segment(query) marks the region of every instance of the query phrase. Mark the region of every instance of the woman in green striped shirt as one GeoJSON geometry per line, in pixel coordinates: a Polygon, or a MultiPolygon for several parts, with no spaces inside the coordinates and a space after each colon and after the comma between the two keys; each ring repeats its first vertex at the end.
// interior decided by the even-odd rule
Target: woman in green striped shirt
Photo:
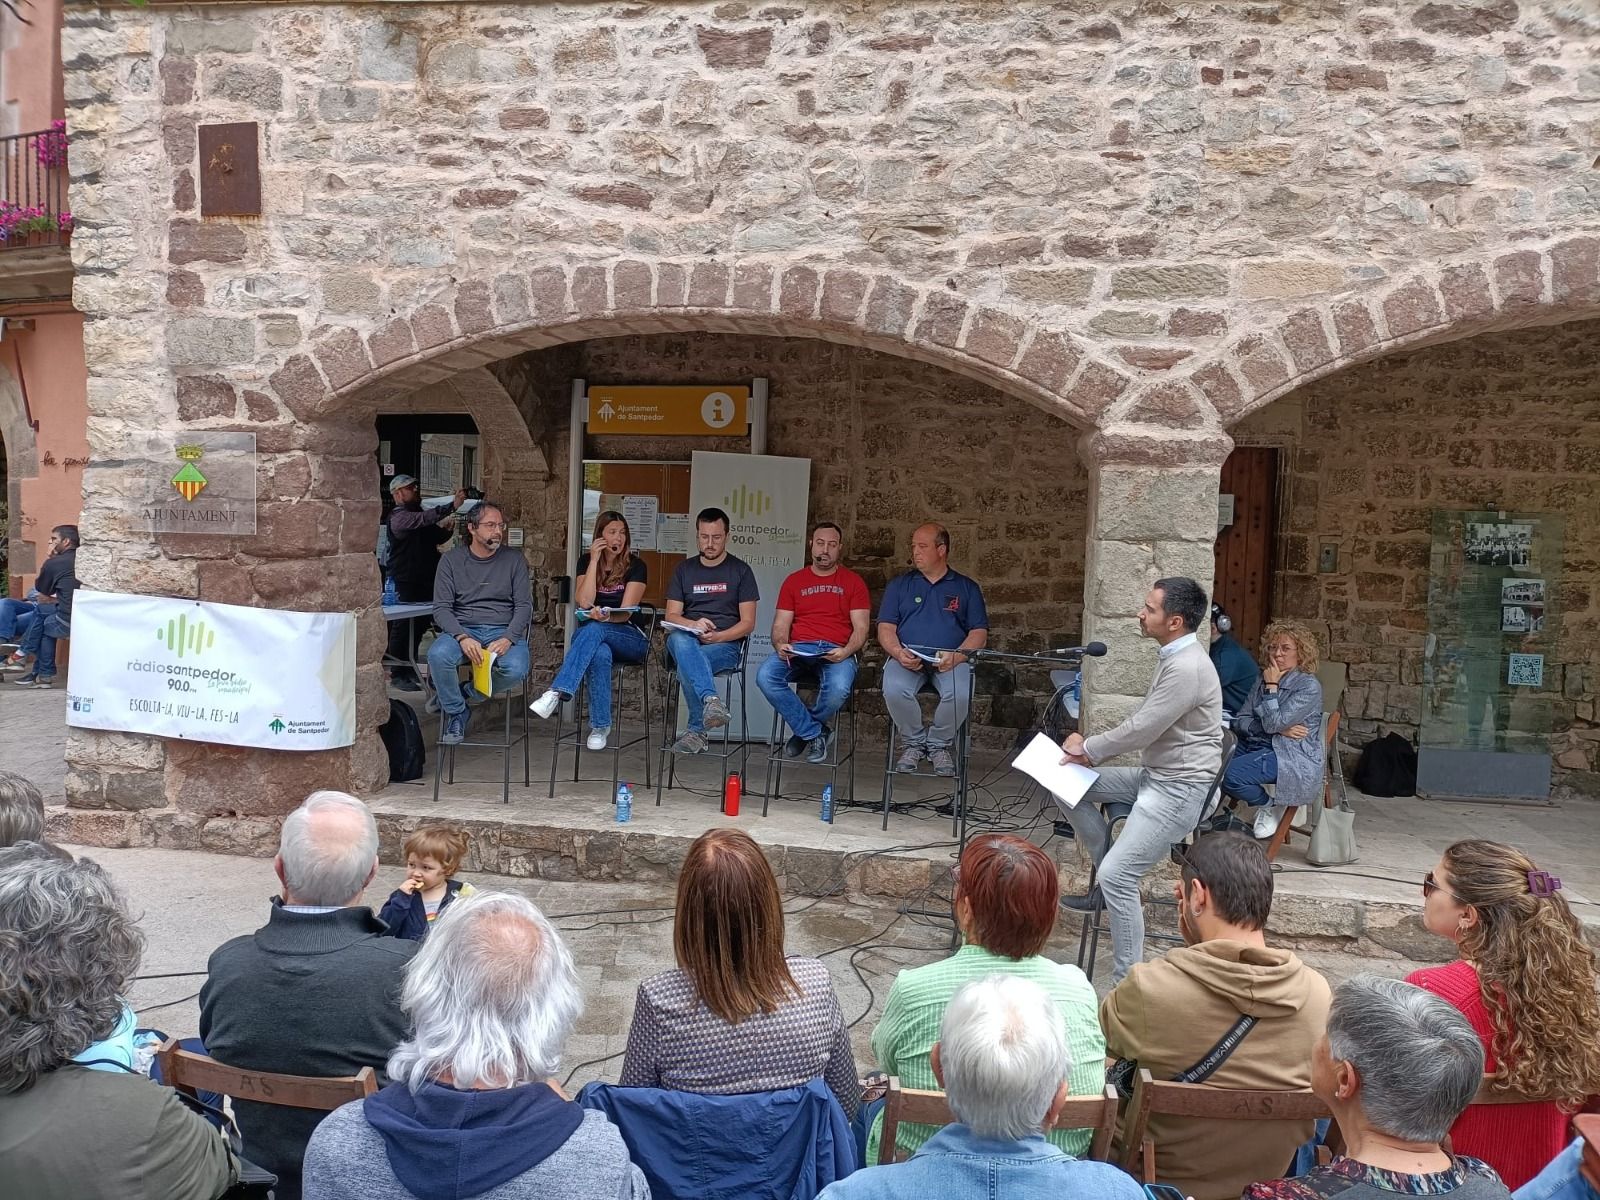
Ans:
{"type": "MultiPolygon", "coordinates": [[[[1091,984],[1076,966],[1052,961],[1042,955],[1058,914],[1057,865],[1035,844],[1013,835],[990,834],[972,840],[957,866],[954,911],[965,943],[952,957],[898,974],[870,1040],[880,1071],[899,1077],[904,1087],[936,1090],[939,1086],[931,1068],[930,1051],[939,1038],[942,1017],[949,1000],[965,983],[1001,972],[1030,980],[1044,988],[1060,1013],[1072,1062],[1071,1090],[1074,1095],[1096,1095],[1105,1084],[1105,1042],[1098,1018],[1098,999],[1091,984]]],[[[901,1123],[897,1139],[899,1157],[907,1157],[937,1131],[933,1126],[901,1123]]],[[[1054,1131],[1048,1139],[1067,1153],[1080,1156],[1088,1147],[1090,1132],[1054,1131]]],[[[872,1120],[865,1165],[878,1163],[882,1113],[872,1120]]]]}

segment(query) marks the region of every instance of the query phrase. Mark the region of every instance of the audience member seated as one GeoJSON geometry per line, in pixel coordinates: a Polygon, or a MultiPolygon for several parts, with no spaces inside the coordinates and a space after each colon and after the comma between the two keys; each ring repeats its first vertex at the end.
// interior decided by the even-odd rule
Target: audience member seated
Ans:
{"type": "Polygon", "coordinates": [[[407,877],[382,906],[379,916],[391,936],[417,941],[424,940],[436,920],[455,899],[475,893],[472,886],[454,878],[468,850],[470,839],[464,830],[435,825],[423,827],[408,835],[403,844],[407,877]]]}
{"type": "Polygon", "coordinates": [[[1250,654],[1232,635],[1232,620],[1219,604],[1213,603],[1210,610],[1212,639],[1208,649],[1209,656],[1217,671],[1222,690],[1224,717],[1229,718],[1241,711],[1252,687],[1260,677],[1261,670],[1250,654]]]}
{"type": "Polygon", "coordinates": [[[625,1087],[648,1087],[714,1094],[747,1093],[791,1088],[821,1076],[850,1118],[859,1107],[859,1085],[847,1027],[826,966],[815,959],[784,955],[784,916],[778,887],[766,857],[750,836],[736,829],[714,829],[698,837],[689,849],[678,878],[674,933],[676,968],[650,977],[640,984],[619,1083],[625,1087]]]}
{"type": "Polygon", "coordinates": [[[477,666],[486,654],[494,655],[490,683],[491,691],[506,691],[526,677],[531,665],[526,637],[533,616],[529,568],[520,550],[503,544],[506,526],[503,510],[486,500],[475,505],[465,519],[472,541],[443,553],[435,580],[433,621],[442,632],[429,647],[430,680],[446,720],[441,742],[456,745],[464,739],[467,723],[467,704],[456,669],[465,661],[477,666]]]}
{"type": "MultiPolygon", "coordinates": [[[[348,1076],[369,1065],[380,1072],[409,1027],[398,1003],[403,972],[419,943],[391,937],[361,897],[377,871],[378,834],[372,814],[360,800],[343,793],[319,790],[285,818],[274,868],[284,888],[281,900],[275,896],[266,926],[221,945],[211,956],[200,998],[199,1030],[208,1054],[235,1068],[312,1076],[348,1076]]],[[[249,1160],[278,1175],[277,1200],[298,1200],[303,1149],[323,1113],[235,1099],[234,1110],[249,1160]]]]}
{"type": "MultiPolygon", "coordinates": [[[[1190,1074],[1232,1030],[1244,1033],[1235,1048],[1203,1081],[1216,1088],[1303,1089],[1310,1085],[1311,1050],[1324,1026],[1329,1006],[1329,984],[1291,952],[1267,947],[1264,934],[1273,896],[1273,875],[1262,846],[1239,833],[1205,834],[1188,850],[1176,890],[1179,926],[1186,945],[1152,962],[1137,964],[1106,998],[1100,1011],[1109,1055],[1150,1071],[1156,1080],[1201,1081],[1190,1074]]],[[[1315,1130],[1313,1121],[1252,1121],[1246,1130],[1232,1123],[1156,1114],[1149,1119],[1149,1134],[1156,1146],[1156,1178],[1199,1200],[1235,1198],[1247,1184],[1281,1174],[1315,1130]]]]}
{"type": "Polygon", "coordinates": [[[22,687],[51,688],[56,670],[56,645],[58,640],[69,637],[73,595],[80,583],[75,575],[75,552],[81,543],[78,528],[72,524],[55,527],[50,536],[48,557],[38,573],[35,588],[37,599],[36,609],[22,634],[19,648],[3,665],[25,672],[12,683],[22,687]]]}
{"type": "Polygon", "coordinates": [[[1398,1196],[1449,1197],[1453,1200],[1504,1200],[1510,1193],[1491,1168],[1478,1159],[1448,1155],[1440,1145],[1451,1124],[1476,1095],[1485,1059],[1478,1038],[1460,1013],[1420,988],[1392,979],[1358,975],[1335,989],[1324,1035],[1316,1040],[1311,1069],[1313,1090],[1331,1109],[1346,1146],[1343,1155],[1301,1177],[1251,1183],[1242,1200],[1393,1200],[1398,1196]]]}
{"type": "Polygon", "coordinates": [[[1288,807],[1321,804],[1327,751],[1318,733],[1324,698],[1317,676],[1318,652],[1315,636],[1306,627],[1291,623],[1273,623],[1263,636],[1264,667],[1233,723],[1239,745],[1224,774],[1223,792],[1255,809],[1254,836],[1264,839],[1272,838],[1288,807]],[[1275,796],[1264,790],[1268,783],[1275,784],[1275,796]]]}
{"type": "Polygon", "coordinates": [[[1573,1125],[1579,1136],[1533,1180],[1513,1193],[1517,1200],[1600,1200],[1600,1114],[1579,1114],[1573,1118],[1573,1125]]]}
{"type": "Polygon", "coordinates": [[[842,530],[831,522],[821,522],[813,530],[810,543],[811,564],[787,576],[781,585],[771,631],[773,655],[762,663],[757,678],[759,689],[792,730],[784,749],[786,758],[806,757],[808,762],[819,764],[827,761],[834,733],[830,722],[850,697],[857,670],[856,655],[867,640],[871,612],[869,590],[860,575],[841,564],[842,530]],[[814,673],[821,681],[813,703],[808,707],[789,686],[792,681],[814,673]]]}
{"type": "Polygon", "coordinates": [[[647,1200],[648,1189],[614,1125],[566,1098],[552,1078],[583,1003],[571,955],[554,927],[532,903],[518,895],[484,892],[454,903],[406,969],[400,1008],[413,1024],[413,1033],[389,1058],[391,1083],[374,1095],[339,1107],[318,1126],[306,1150],[303,1179],[305,1200],[460,1200],[484,1195],[503,1200],[561,1197],[565,1200],[647,1200]]]}
{"type": "Polygon", "coordinates": [[[911,545],[913,568],[889,581],[879,609],[877,639],[886,656],[881,680],[882,698],[897,729],[901,750],[893,769],[905,773],[915,772],[923,758],[927,758],[938,776],[954,777],[958,770],[953,751],[958,730],[966,719],[972,667],[965,652],[987,646],[989,621],[981,589],[975,581],[949,568],[950,535],[943,526],[930,523],[913,530],[911,545]],[[918,693],[926,681],[938,689],[938,701],[931,727],[924,724],[918,693]]]}
{"type": "Polygon", "coordinates": [[[818,1200],[954,1200],[959,1197],[1004,1197],[1008,1200],[1141,1200],[1141,1187],[1111,1164],[1078,1161],[1044,1138],[1073,1089],[1069,1082],[1077,1052],[1066,1036],[1057,1001],[1036,983],[1012,975],[992,974],[961,986],[946,1004],[931,1056],[932,1071],[958,1121],[936,1132],[906,1163],[869,1167],[823,1190],[818,1200]]]}
{"type": "Polygon", "coordinates": [[[107,1038],[124,1017],[123,991],[137,969],[144,941],[111,881],[97,865],[31,842],[0,850],[0,1195],[36,1200],[216,1200],[236,1182],[239,1165],[215,1127],[185,1106],[176,1093],[130,1071],[93,1071],[70,1061],[96,1040],[107,1038]]]}
{"type": "Polygon", "coordinates": [[[715,674],[737,667],[747,638],[754,628],[759,597],[758,583],[749,565],[726,551],[730,522],[723,509],[709,508],[698,513],[696,524],[698,555],[680,561],[669,580],[664,621],[680,628],[668,628],[666,647],[687,705],[687,727],[671,748],[678,754],[699,754],[708,748],[707,732],[730,724],[731,713],[716,693],[715,674]]]}
{"type": "Polygon", "coordinates": [[[1408,981],[1436,994],[1462,1011],[1484,1044],[1488,1071],[1496,1082],[1541,1103],[1475,1106],[1465,1112],[1449,1131],[1455,1151],[1486,1160],[1511,1189],[1525,1185],[1568,1144],[1569,1115],[1600,1090],[1600,1007],[1596,995],[1596,959],[1560,889],[1562,884],[1513,847],[1482,840],[1466,840],[1451,845],[1424,882],[1424,922],[1430,931],[1455,943],[1461,958],[1452,964],[1415,971],[1408,981]]]}
{"type": "Polygon", "coordinates": [[[0,849],[22,842],[43,842],[45,835],[45,810],[41,794],[30,781],[19,775],[0,771],[0,849]]]}
{"type": "MultiPolygon", "coordinates": [[[[879,1068],[912,1089],[937,1089],[931,1056],[949,1000],[966,983],[1000,972],[1039,984],[1050,999],[1070,1054],[1070,1085],[1075,1095],[1094,1095],[1104,1087],[1105,1043],[1097,1015],[1098,1001],[1093,987],[1076,965],[1055,962],[1043,953],[1059,913],[1056,864],[1035,844],[1013,835],[985,834],[972,839],[958,864],[953,905],[964,943],[950,958],[900,972],[891,987],[871,1042],[879,1068]]],[[[929,1125],[901,1123],[896,1148],[903,1155],[918,1149],[936,1130],[929,1125]]],[[[1080,1156],[1090,1143],[1089,1131],[1055,1131],[1047,1137],[1065,1152],[1080,1156]]],[[[864,1162],[878,1162],[881,1127],[880,1105],[875,1104],[864,1162]]]]}
{"type": "Polygon", "coordinates": [[[578,561],[573,601],[581,618],[552,685],[529,707],[545,720],[554,714],[559,704],[575,696],[580,683],[587,682],[590,726],[586,747],[594,752],[606,748],[612,723],[612,662],[642,663],[648,651],[647,626],[632,611],[643,601],[649,574],[644,560],[631,549],[631,532],[622,514],[608,509],[597,516],[590,548],[578,561]]]}

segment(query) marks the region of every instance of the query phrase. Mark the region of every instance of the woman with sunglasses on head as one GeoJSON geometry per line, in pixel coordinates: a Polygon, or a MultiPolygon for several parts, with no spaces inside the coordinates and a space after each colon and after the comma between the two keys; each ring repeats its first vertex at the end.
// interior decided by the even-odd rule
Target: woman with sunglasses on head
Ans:
{"type": "Polygon", "coordinates": [[[1454,964],[1415,971],[1407,980],[1440,996],[1462,1011],[1485,1044],[1487,1073],[1496,1085],[1541,1099],[1533,1104],[1471,1106],[1453,1125],[1450,1135],[1455,1152],[1484,1159],[1513,1190],[1528,1182],[1567,1145],[1570,1115],[1600,1091],[1600,1007],[1596,992],[1596,958],[1560,890],[1562,884],[1513,847],[1484,840],[1465,840],[1447,847],[1439,864],[1424,878],[1424,922],[1428,930],[1457,944],[1460,957],[1454,964]]]}
{"type": "Polygon", "coordinates": [[[635,617],[649,578],[645,562],[631,549],[631,531],[622,514],[611,509],[598,513],[589,550],[578,560],[573,599],[581,620],[550,688],[529,706],[542,719],[553,715],[558,705],[575,695],[580,683],[587,680],[591,729],[585,746],[593,752],[606,748],[612,722],[611,676],[613,661],[636,663],[644,661],[648,647],[646,635],[635,617]]]}

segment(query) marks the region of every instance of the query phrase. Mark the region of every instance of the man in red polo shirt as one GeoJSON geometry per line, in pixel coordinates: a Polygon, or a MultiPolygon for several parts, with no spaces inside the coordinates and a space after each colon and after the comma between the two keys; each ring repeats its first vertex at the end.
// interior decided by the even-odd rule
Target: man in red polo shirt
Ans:
{"type": "Polygon", "coordinates": [[[868,637],[871,611],[869,592],[861,576],[840,564],[843,531],[830,521],[816,525],[810,539],[811,565],[789,575],[781,585],[771,633],[774,655],[763,663],[756,678],[759,688],[793,733],[785,745],[785,757],[797,758],[804,754],[809,763],[822,763],[828,759],[834,734],[828,724],[849,697],[858,666],[854,657],[868,637]],[[793,680],[820,676],[820,685],[813,704],[809,708],[789,686],[793,680]]]}

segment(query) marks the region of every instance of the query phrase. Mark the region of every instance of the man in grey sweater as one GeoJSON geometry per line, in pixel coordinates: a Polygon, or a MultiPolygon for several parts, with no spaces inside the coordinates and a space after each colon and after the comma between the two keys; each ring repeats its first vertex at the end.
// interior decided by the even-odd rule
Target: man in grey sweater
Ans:
{"type": "Polygon", "coordinates": [[[532,615],[531,583],[527,564],[519,551],[503,544],[507,524],[502,509],[484,500],[465,518],[471,541],[443,554],[435,580],[433,618],[441,633],[428,649],[430,678],[446,720],[441,742],[455,745],[463,740],[467,723],[467,704],[457,672],[463,662],[470,661],[475,667],[492,654],[491,691],[505,691],[526,677],[531,666],[527,637],[532,615]]]}
{"type": "MultiPolygon", "coordinates": [[[[1075,731],[1063,742],[1064,760],[1096,768],[1100,776],[1075,808],[1057,799],[1075,833],[1098,865],[1098,885],[1110,918],[1113,947],[1112,985],[1116,985],[1143,956],[1144,926],[1139,888],[1142,875],[1169,853],[1170,845],[1191,833],[1201,819],[1205,797],[1220,768],[1223,729],[1221,689],[1217,672],[1196,633],[1208,610],[1205,592],[1193,579],[1178,577],[1156,580],[1139,614],[1140,634],[1159,643],[1157,668],[1143,703],[1122,725],[1085,739],[1075,731]],[[1099,806],[1114,801],[1133,804],[1116,844],[1110,844],[1108,820],[1099,806]],[[1102,761],[1139,751],[1139,767],[1095,767],[1102,761]]],[[[1093,895],[1063,898],[1063,906],[1079,912],[1092,909],[1093,895]]]]}

